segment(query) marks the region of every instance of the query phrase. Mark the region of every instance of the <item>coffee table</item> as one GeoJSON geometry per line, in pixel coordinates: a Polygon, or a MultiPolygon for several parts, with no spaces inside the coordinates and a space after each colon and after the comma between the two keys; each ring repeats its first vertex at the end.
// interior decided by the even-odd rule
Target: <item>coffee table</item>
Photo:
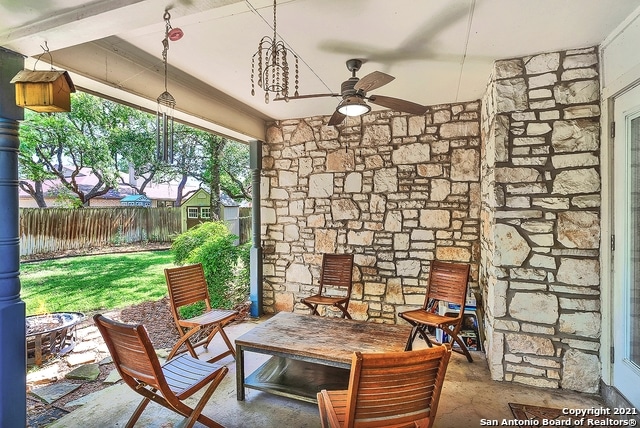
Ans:
{"type": "Polygon", "coordinates": [[[395,325],[285,312],[280,312],[235,340],[236,352],[237,399],[241,401],[245,399],[245,388],[251,388],[304,401],[316,403],[316,393],[323,389],[347,389],[352,356],[356,350],[364,353],[379,352],[399,352],[404,350],[411,329],[410,325],[395,325]],[[273,356],[245,379],[244,355],[245,350],[273,356]]]}

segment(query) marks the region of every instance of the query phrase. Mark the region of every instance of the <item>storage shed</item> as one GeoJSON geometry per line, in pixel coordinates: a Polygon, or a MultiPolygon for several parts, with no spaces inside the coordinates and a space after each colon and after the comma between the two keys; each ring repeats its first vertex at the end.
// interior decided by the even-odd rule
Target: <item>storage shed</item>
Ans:
{"type": "MultiPolygon", "coordinates": [[[[211,218],[210,211],[210,193],[204,189],[200,189],[182,203],[183,232],[203,222],[207,221],[211,218]]],[[[221,206],[219,214],[220,219],[226,222],[231,233],[239,236],[239,204],[222,191],[220,197],[221,206]]]]}

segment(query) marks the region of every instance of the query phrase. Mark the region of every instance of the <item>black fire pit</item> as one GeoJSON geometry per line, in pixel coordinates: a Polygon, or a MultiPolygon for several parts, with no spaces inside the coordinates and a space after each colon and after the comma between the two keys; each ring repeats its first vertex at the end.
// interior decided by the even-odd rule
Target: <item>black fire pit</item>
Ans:
{"type": "Polygon", "coordinates": [[[64,355],[69,352],[74,348],[76,339],[76,325],[84,319],[84,314],[76,312],[55,312],[55,313],[36,315],[26,317],[27,366],[40,366],[49,359],[55,356],[64,355]]]}

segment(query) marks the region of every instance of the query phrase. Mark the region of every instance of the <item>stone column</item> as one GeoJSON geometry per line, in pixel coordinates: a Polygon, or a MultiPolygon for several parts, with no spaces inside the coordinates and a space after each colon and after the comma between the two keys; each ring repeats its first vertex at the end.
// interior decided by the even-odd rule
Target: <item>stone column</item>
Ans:
{"type": "Polygon", "coordinates": [[[0,398],[0,427],[26,427],[26,367],[25,304],[20,298],[20,289],[19,272],[20,267],[19,234],[18,160],[19,140],[18,136],[19,120],[23,120],[23,110],[15,105],[15,87],[8,82],[23,68],[23,56],[0,48],[0,202],[0,279],[0,398]]]}
{"type": "Polygon", "coordinates": [[[263,312],[263,291],[262,276],[263,257],[261,243],[261,211],[260,182],[262,159],[262,141],[250,141],[250,166],[252,173],[252,246],[250,250],[250,285],[251,313],[251,317],[259,317],[263,312]]]}
{"type": "Polygon", "coordinates": [[[487,359],[493,379],[515,382],[533,386],[568,389],[591,393],[598,392],[600,372],[600,279],[599,275],[600,213],[600,108],[597,47],[545,53],[525,57],[497,61],[487,93],[483,101],[483,141],[484,145],[481,285],[484,292],[487,359]]]}

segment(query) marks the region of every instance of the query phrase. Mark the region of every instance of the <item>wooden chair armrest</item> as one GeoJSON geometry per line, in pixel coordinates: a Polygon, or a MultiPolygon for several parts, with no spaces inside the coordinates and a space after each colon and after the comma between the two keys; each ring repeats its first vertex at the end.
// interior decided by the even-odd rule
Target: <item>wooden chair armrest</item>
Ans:
{"type": "Polygon", "coordinates": [[[334,406],[329,395],[326,390],[322,390],[322,391],[318,393],[318,404],[320,405],[321,419],[322,421],[327,423],[326,427],[323,426],[323,428],[341,428],[341,426],[336,412],[335,411],[334,406]]]}

